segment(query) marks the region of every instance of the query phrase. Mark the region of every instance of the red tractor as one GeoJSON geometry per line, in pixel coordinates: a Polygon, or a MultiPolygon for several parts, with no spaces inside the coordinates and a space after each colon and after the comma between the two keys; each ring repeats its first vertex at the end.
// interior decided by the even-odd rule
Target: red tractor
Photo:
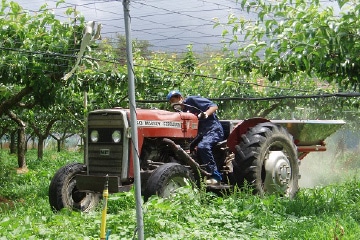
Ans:
{"type": "MultiPolygon", "coordinates": [[[[85,149],[85,163],[71,163],[59,169],[53,177],[49,187],[49,199],[50,205],[55,212],[63,208],[70,208],[82,211],[88,211],[95,207],[102,196],[105,181],[108,181],[108,188],[110,193],[129,191],[134,183],[134,171],[133,154],[138,154],[140,162],[142,194],[145,200],[154,195],[169,197],[177,188],[187,185],[199,186],[204,178],[209,175],[201,161],[196,154],[196,149],[190,152],[190,146],[196,144],[197,138],[198,119],[194,114],[183,112],[171,112],[162,110],[136,109],[138,132],[138,146],[139,152],[133,153],[131,133],[130,114],[129,109],[114,108],[93,111],[89,113],[87,127],[88,140],[85,149]]],[[[223,179],[220,185],[206,187],[208,191],[225,192],[237,186],[242,187],[246,181],[257,194],[277,194],[293,198],[298,191],[299,163],[309,152],[326,150],[324,140],[338,129],[345,122],[334,120],[270,120],[262,118],[253,118],[245,120],[221,120],[226,139],[212,148],[219,169],[223,175],[223,179]]]]}

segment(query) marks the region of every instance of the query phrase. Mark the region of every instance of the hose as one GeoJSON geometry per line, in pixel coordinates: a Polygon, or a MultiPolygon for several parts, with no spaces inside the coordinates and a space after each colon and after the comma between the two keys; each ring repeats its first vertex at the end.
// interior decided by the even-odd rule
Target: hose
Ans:
{"type": "Polygon", "coordinates": [[[108,189],[108,180],[109,178],[107,173],[106,177],[105,186],[104,185],[103,196],[104,200],[103,204],[102,213],[101,225],[100,232],[100,240],[104,240],[108,239],[109,234],[106,234],[106,223],[107,207],[107,203],[109,194],[108,189]]]}

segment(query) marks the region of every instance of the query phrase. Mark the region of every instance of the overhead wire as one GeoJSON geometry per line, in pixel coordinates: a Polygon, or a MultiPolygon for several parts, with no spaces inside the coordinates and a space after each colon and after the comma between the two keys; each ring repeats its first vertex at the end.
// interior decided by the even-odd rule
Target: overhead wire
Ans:
{"type": "MultiPolygon", "coordinates": [[[[222,102],[229,101],[269,101],[274,100],[295,99],[311,99],[330,98],[334,97],[343,98],[356,98],[360,97],[360,93],[350,92],[346,92],[348,93],[341,93],[321,94],[301,95],[287,96],[283,96],[261,97],[251,97],[253,96],[245,97],[233,97],[213,98],[209,98],[210,100],[215,101],[224,101],[222,102]]],[[[165,100],[138,100],[135,102],[144,103],[157,103],[168,102],[165,100]]]]}

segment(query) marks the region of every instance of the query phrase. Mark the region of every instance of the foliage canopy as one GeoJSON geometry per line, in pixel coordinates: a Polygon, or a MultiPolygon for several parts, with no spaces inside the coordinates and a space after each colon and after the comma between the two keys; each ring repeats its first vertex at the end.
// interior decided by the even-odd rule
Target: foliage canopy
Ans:
{"type": "MultiPolygon", "coordinates": [[[[56,92],[66,83],[62,81],[62,77],[75,61],[74,55],[79,47],[79,43],[83,26],[83,18],[80,16],[75,26],[74,22],[64,23],[60,22],[48,7],[44,4],[35,15],[27,12],[15,2],[8,3],[6,0],[2,0],[0,12],[0,37],[2,39],[0,47],[1,60],[0,58],[1,93],[0,116],[12,107],[17,106],[22,102],[31,105],[38,104],[42,106],[48,106],[54,102],[56,92]]],[[[72,14],[73,10],[69,9],[66,13],[68,15],[72,14]]]]}
{"type": "Polygon", "coordinates": [[[257,14],[257,19],[254,21],[233,15],[229,15],[228,21],[225,25],[231,28],[231,31],[223,31],[224,36],[232,35],[231,44],[238,44],[239,66],[245,74],[256,70],[271,81],[278,81],[285,78],[291,78],[299,72],[305,72],[311,78],[329,82],[336,82],[342,90],[360,91],[360,36],[357,31],[360,21],[360,6],[355,0],[338,0],[338,8],[328,7],[324,8],[323,3],[317,0],[299,0],[295,1],[289,0],[274,1],[252,0],[240,0],[240,6],[244,11],[257,14]]]}

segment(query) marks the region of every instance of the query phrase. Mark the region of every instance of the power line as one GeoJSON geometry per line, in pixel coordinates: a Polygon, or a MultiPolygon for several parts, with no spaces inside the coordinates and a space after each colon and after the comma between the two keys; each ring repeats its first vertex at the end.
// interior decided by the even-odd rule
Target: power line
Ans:
{"type": "MultiPolygon", "coordinates": [[[[214,98],[209,98],[210,100],[215,101],[268,101],[276,100],[293,99],[310,99],[329,98],[333,97],[342,98],[356,98],[360,97],[360,93],[353,93],[349,92],[351,93],[335,93],[329,94],[307,95],[302,95],[288,96],[282,95],[284,96],[264,97],[236,97],[214,98]]],[[[168,102],[165,100],[137,100],[137,102],[142,103],[159,103],[168,102]]]]}

